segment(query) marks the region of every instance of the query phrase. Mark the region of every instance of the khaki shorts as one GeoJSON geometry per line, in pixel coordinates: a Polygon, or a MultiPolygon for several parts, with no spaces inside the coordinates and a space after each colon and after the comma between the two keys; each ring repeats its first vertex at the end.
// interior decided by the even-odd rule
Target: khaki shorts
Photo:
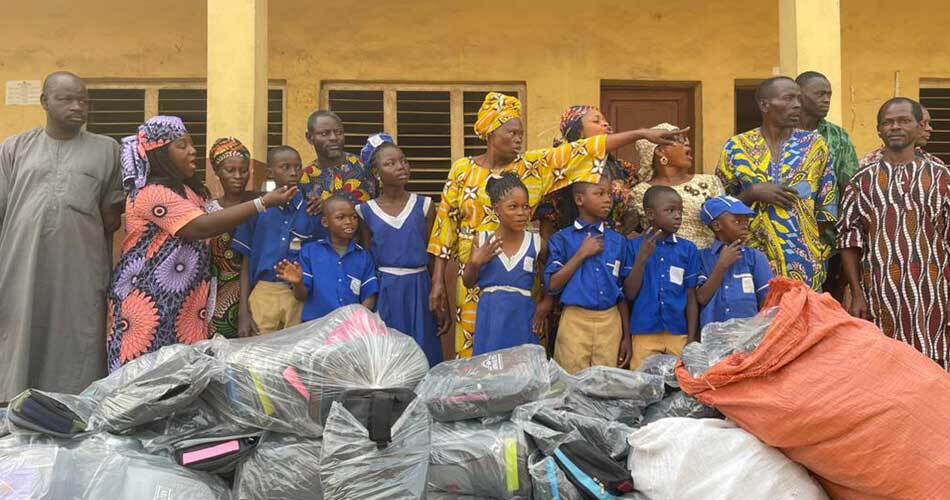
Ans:
{"type": "Polygon", "coordinates": [[[616,307],[601,311],[588,310],[568,305],[562,312],[558,328],[554,353],[554,360],[571,375],[587,368],[598,365],[616,367],[623,330],[620,312],[616,307]]]}
{"type": "Polygon", "coordinates": [[[632,335],[632,356],[630,369],[634,370],[638,369],[646,359],[656,354],[668,354],[680,356],[687,342],[688,335],[675,335],[668,333],[662,333],[660,334],[638,335],[632,335]]]}
{"type": "Polygon", "coordinates": [[[259,329],[261,334],[269,333],[300,324],[304,304],[296,299],[293,292],[289,286],[283,283],[278,283],[263,281],[258,281],[249,296],[248,301],[252,316],[259,329]]]}

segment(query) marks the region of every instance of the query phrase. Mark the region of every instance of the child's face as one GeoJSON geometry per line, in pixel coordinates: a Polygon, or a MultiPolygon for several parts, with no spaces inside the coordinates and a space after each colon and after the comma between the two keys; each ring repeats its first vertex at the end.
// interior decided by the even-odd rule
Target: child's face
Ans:
{"type": "Polygon", "coordinates": [[[743,242],[747,240],[749,229],[749,220],[747,216],[743,215],[737,215],[730,213],[723,213],[709,225],[715,234],[717,239],[727,244],[730,244],[737,240],[743,242]]]}
{"type": "Polygon", "coordinates": [[[302,173],[302,162],[300,157],[297,153],[290,151],[282,151],[273,155],[270,164],[268,164],[268,171],[275,183],[277,187],[294,186],[299,183],[302,173]]]}
{"type": "Polygon", "coordinates": [[[376,152],[374,159],[382,185],[387,186],[403,187],[408,183],[410,176],[410,165],[403,152],[400,148],[393,146],[389,146],[381,149],[376,152]]]}
{"type": "Polygon", "coordinates": [[[226,194],[237,194],[243,192],[247,184],[250,177],[249,164],[244,158],[236,157],[232,157],[223,161],[215,168],[215,172],[226,194]]]}
{"type": "Polygon", "coordinates": [[[610,191],[609,181],[603,177],[598,184],[591,184],[575,197],[575,202],[578,208],[579,213],[589,218],[595,218],[601,220],[606,219],[609,214],[612,207],[613,201],[610,191]]]}
{"type": "Polygon", "coordinates": [[[531,210],[526,192],[520,188],[516,188],[505,194],[493,207],[501,225],[516,231],[522,231],[526,229],[531,215],[531,210]]]}
{"type": "Polygon", "coordinates": [[[652,226],[663,230],[665,236],[676,233],[681,227],[683,206],[681,198],[677,195],[671,194],[665,194],[655,201],[655,206],[646,210],[646,215],[652,220],[652,226]]]}
{"type": "Polygon", "coordinates": [[[338,240],[348,242],[353,239],[359,226],[359,221],[356,212],[352,203],[342,200],[332,200],[328,203],[324,204],[324,215],[322,219],[322,223],[333,237],[338,240]]]}

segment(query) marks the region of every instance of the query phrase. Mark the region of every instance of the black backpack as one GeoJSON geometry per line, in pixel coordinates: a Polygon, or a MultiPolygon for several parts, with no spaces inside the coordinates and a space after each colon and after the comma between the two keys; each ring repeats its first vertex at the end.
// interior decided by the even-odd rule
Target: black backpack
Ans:
{"type": "MultiPolygon", "coordinates": [[[[339,402],[369,431],[369,440],[375,442],[378,448],[385,448],[392,440],[392,427],[416,397],[412,390],[404,388],[394,388],[390,389],[354,389],[344,391],[339,402]]],[[[327,399],[322,403],[327,406],[332,405],[332,400],[327,399]]],[[[322,411],[324,424],[329,411],[322,411]]]]}
{"type": "MultiPolygon", "coordinates": [[[[563,443],[554,450],[552,456],[570,481],[587,498],[598,500],[614,499],[614,495],[621,495],[633,492],[634,486],[630,471],[612,459],[609,455],[586,440],[578,439],[563,443]]],[[[559,432],[569,433],[574,429],[568,425],[549,418],[542,412],[538,412],[531,418],[534,422],[559,432]]]]}

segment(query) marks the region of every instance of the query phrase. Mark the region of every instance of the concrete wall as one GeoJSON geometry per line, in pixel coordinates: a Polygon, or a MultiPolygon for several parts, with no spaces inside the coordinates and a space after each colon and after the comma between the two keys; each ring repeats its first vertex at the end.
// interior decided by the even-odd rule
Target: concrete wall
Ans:
{"type": "MultiPolygon", "coordinates": [[[[364,2],[308,2],[297,0],[270,0],[269,78],[287,81],[285,141],[312,156],[304,139],[306,115],[318,105],[320,81],[353,80],[477,82],[489,81],[526,82],[527,92],[529,147],[543,147],[555,136],[558,117],[567,104],[599,102],[601,80],[701,81],[700,113],[703,169],[713,168],[723,142],[734,132],[733,90],[736,79],[767,78],[778,63],[778,2],[770,0],[676,0],[665,2],[590,0],[586,2],[486,0],[474,4],[457,0],[391,0],[368,7],[364,2]]],[[[30,2],[9,2],[0,21],[0,81],[42,78],[47,72],[66,68],[88,78],[119,79],[203,78],[206,71],[206,2],[202,0],[167,0],[159,4],[137,0],[34,0],[30,2]]],[[[844,122],[854,137],[860,153],[877,146],[873,116],[881,100],[894,95],[894,71],[901,71],[901,93],[916,98],[920,77],[950,77],[950,44],[941,32],[950,22],[950,11],[941,0],[919,0],[913,10],[881,0],[841,0],[844,122]]],[[[43,124],[40,107],[13,107],[0,104],[0,138],[43,124]]]]}

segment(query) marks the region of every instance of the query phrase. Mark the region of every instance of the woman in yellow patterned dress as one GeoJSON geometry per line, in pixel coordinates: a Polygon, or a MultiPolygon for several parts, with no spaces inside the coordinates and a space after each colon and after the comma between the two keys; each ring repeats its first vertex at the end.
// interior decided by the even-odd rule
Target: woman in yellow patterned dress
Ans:
{"type": "MultiPolygon", "coordinates": [[[[670,144],[687,130],[675,131],[642,129],[592,137],[560,145],[556,148],[533,150],[521,153],[524,137],[520,101],[513,97],[493,92],[486,96],[474,126],[475,134],[487,143],[487,151],[479,156],[462,158],[454,162],[443,191],[428,249],[435,258],[430,306],[447,324],[449,302],[444,279],[444,270],[449,259],[455,259],[463,270],[471,255],[474,236],[479,232],[493,231],[499,225],[485,190],[486,181],[490,175],[510,171],[517,172],[528,189],[530,206],[534,209],[544,195],[576,182],[598,182],[603,169],[606,152],[645,138],[657,144],[670,144]]],[[[479,290],[465,288],[459,278],[457,282],[456,335],[456,356],[467,357],[471,356],[479,290]]],[[[535,314],[546,315],[548,311],[539,311],[535,314]]]]}

